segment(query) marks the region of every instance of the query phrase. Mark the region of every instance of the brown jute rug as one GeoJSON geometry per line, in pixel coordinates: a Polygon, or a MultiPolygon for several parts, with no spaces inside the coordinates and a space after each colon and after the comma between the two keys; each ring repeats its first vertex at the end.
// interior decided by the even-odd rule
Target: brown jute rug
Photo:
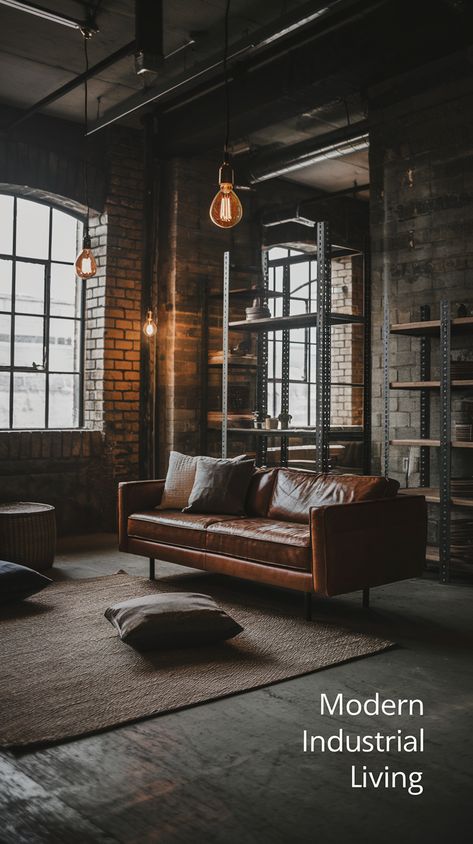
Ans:
{"type": "Polygon", "coordinates": [[[393,643],[327,623],[307,622],[271,594],[246,595],[231,587],[212,584],[211,580],[186,578],[186,583],[156,582],[119,573],[111,576],[58,582],[27,601],[0,609],[0,747],[15,747],[50,743],[99,731],[128,722],[270,684],[384,650],[393,643]],[[185,649],[142,655],[120,641],[103,612],[113,602],[158,591],[186,591],[190,589],[209,594],[244,627],[244,632],[229,642],[210,647],[185,649]]]}

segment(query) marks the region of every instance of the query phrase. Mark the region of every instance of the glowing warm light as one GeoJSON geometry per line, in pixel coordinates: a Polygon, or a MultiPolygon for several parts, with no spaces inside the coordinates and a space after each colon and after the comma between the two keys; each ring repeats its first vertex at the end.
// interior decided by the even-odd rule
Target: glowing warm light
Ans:
{"type": "Polygon", "coordinates": [[[233,190],[234,174],[229,162],[224,162],[219,172],[219,178],[220,190],[212,201],[209,212],[212,222],[216,225],[223,228],[229,228],[234,226],[239,223],[242,218],[243,214],[242,206],[238,197],[233,190]]]}
{"type": "Polygon", "coordinates": [[[96,275],[97,267],[95,259],[91,250],[91,242],[90,237],[87,233],[83,239],[83,248],[81,252],[78,256],[75,263],[75,270],[78,277],[86,280],[96,275]]]}
{"type": "Polygon", "coordinates": [[[143,326],[143,332],[146,336],[150,338],[156,335],[157,331],[157,325],[153,318],[153,314],[152,310],[148,310],[146,320],[143,326]]]}

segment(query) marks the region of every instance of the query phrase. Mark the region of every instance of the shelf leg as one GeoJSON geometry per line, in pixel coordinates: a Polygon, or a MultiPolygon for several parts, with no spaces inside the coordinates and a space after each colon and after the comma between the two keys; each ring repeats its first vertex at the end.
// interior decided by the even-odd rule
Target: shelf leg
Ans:
{"type": "Polygon", "coordinates": [[[362,605],[363,609],[368,609],[370,604],[370,590],[369,588],[365,588],[362,592],[362,605]]]}
{"type": "Polygon", "coordinates": [[[155,559],[153,558],[149,558],[149,579],[154,581],[155,577],[155,559]]]}
{"type": "Polygon", "coordinates": [[[305,617],[307,621],[312,621],[312,592],[305,592],[304,597],[305,617]]]}

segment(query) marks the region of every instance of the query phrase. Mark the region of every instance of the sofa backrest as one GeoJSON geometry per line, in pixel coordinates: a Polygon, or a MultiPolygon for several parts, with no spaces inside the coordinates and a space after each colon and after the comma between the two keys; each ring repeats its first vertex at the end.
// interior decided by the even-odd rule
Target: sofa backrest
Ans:
{"type": "Polygon", "coordinates": [[[370,476],[321,474],[308,471],[284,468],[280,468],[277,472],[267,516],[274,519],[308,524],[310,507],[342,503],[349,503],[395,496],[399,487],[398,482],[381,476],[370,476]]]}

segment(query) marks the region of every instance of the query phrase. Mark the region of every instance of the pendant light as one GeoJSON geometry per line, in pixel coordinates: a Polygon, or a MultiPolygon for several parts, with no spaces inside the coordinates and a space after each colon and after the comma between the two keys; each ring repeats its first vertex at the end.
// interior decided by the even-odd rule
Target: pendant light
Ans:
{"type": "Polygon", "coordinates": [[[211,204],[209,213],[212,221],[216,226],[223,228],[230,228],[239,223],[243,215],[242,207],[238,197],[233,190],[234,180],[234,173],[231,165],[228,151],[229,141],[230,114],[229,101],[229,89],[227,69],[228,49],[228,32],[230,0],[227,0],[225,15],[225,27],[223,64],[226,113],[225,126],[225,138],[223,154],[223,162],[219,172],[219,181],[220,189],[211,204]]]}
{"type": "Polygon", "coordinates": [[[78,277],[85,280],[89,279],[96,275],[97,267],[95,259],[91,249],[91,240],[89,230],[89,218],[90,214],[89,199],[88,176],[88,74],[89,70],[88,51],[88,40],[92,34],[91,30],[85,27],[80,30],[83,37],[85,60],[84,93],[84,128],[85,134],[84,185],[87,210],[84,226],[82,249],[75,262],[75,270],[78,277]]]}
{"type": "Polygon", "coordinates": [[[153,318],[153,312],[151,309],[147,311],[147,316],[145,322],[143,326],[143,332],[146,337],[151,338],[157,334],[157,325],[153,318]]]}

